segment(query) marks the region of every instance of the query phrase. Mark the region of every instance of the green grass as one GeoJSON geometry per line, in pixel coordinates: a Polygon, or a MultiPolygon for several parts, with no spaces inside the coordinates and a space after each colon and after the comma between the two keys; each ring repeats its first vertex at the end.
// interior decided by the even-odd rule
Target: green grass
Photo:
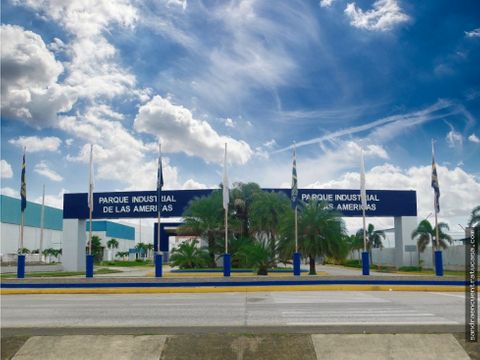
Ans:
{"type": "MultiPolygon", "coordinates": [[[[55,271],[50,272],[38,272],[26,273],[26,278],[41,277],[65,277],[72,276],[85,275],[85,272],[75,272],[55,271]]],[[[94,269],[94,274],[103,274],[118,273],[123,271],[104,268],[94,269]]],[[[15,278],[18,276],[14,273],[7,274],[0,274],[0,278],[15,278]]]]}
{"type": "Polygon", "coordinates": [[[114,261],[104,261],[100,262],[101,267],[102,266],[108,266],[129,267],[135,267],[144,266],[148,267],[153,266],[153,262],[150,260],[145,261],[141,260],[127,261],[122,261],[116,260],[114,261]]]}

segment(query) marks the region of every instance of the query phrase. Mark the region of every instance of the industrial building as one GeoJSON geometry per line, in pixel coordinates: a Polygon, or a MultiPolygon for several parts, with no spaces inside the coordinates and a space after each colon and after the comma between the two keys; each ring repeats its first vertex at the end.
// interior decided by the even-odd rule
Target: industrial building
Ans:
{"type": "MultiPolygon", "coordinates": [[[[63,249],[63,210],[48,206],[44,206],[43,237],[43,244],[40,246],[41,232],[41,219],[42,205],[28,201],[25,211],[24,230],[24,240],[23,247],[27,249],[31,252],[42,248],[42,250],[49,248],[58,249],[63,249]]],[[[2,262],[7,262],[14,261],[19,247],[21,218],[20,203],[20,199],[15,198],[4,195],[0,195],[0,232],[1,236],[0,241],[0,252],[2,262]]],[[[103,248],[103,259],[108,260],[109,256],[109,252],[107,248],[107,242],[113,238],[117,240],[119,245],[117,249],[112,249],[109,257],[114,258],[117,252],[127,252],[135,248],[135,227],[109,221],[93,221],[92,234],[98,236],[101,240],[101,245],[103,248]]],[[[38,261],[40,256],[27,256],[27,261],[38,261]]],[[[89,229],[89,222],[88,221],[86,227],[86,233],[89,229]]]]}

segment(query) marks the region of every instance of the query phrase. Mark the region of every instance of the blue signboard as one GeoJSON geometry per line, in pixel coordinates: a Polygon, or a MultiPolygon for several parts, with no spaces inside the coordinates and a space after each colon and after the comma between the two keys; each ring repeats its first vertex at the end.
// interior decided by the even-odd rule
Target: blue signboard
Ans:
{"type": "MultiPolygon", "coordinates": [[[[121,192],[93,193],[93,215],[93,219],[148,218],[157,218],[157,198],[156,191],[138,191],[134,192],[121,192]]],[[[378,190],[368,190],[366,216],[374,217],[417,216],[416,191],[378,190]]],[[[337,211],[346,217],[357,217],[362,215],[359,190],[319,189],[299,189],[299,200],[306,202],[311,200],[326,201],[332,209],[337,211]]],[[[182,190],[162,191],[161,212],[161,217],[181,217],[189,202],[196,197],[208,196],[213,190],[208,189],[204,190],[182,190]]],[[[63,218],[68,219],[85,219],[89,218],[89,213],[86,193],[79,193],[75,194],[64,194],[63,218]]],[[[264,189],[264,191],[282,192],[289,197],[291,189],[264,189]]]]}

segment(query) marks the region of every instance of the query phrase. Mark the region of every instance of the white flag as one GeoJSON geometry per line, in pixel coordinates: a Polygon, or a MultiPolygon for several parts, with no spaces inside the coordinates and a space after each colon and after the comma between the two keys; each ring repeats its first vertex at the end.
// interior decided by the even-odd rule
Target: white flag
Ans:
{"type": "Polygon", "coordinates": [[[228,211],[229,197],[229,186],[227,172],[227,143],[225,143],[225,151],[224,166],[223,185],[223,208],[228,211]]]}
{"type": "Polygon", "coordinates": [[[360,167],[361,165],[360,180],[360,188],[361,202],[362,206],[366,211],[367,207],[366,186],[365,175],[364,158],[363,153],[363,148],[361,151],[361,162],[360,167]]]}
{"type": "Polygon", "coordinates": [[[90,149],[90,162],[89,181],[89,186],[88,205],[90,211],[93,211],[93,199],[94,181],[94,177],[93,158],[93,144],[91,144],[90,149]]]}

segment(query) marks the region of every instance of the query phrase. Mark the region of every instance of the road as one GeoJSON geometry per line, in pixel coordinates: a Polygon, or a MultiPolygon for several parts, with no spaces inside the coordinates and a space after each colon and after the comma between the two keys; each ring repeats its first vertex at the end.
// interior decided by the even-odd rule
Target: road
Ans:
{"type": "Polygon", "coordinates": [[[414,325],[418,324],[459,325],[464,323],[464,293],[348,291],[306,291],[302,292],[211,293],[161,294],[63,295],[13,295],[1,296],[1,319],[3,328],[30,327],[102,327],[133,326],[137,327],[164,326],[190,327],[195,326],[289,326],[380,324],[414,325]]]}

